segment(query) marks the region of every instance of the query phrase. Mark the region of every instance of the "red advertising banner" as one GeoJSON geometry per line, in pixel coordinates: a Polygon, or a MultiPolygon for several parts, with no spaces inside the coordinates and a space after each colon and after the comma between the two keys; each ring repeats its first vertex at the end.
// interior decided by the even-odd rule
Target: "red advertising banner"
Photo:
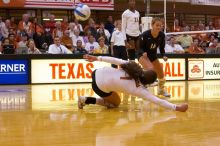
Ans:
{"type": "Polygon", "coordinates": [[[26,0],[25,3],[24,7],[26,7],[30,8],[30,7],[34,8],[38,7],[36,8],[57,8],[66,9],[70,9],[74,7],[74,1],[72,0],[26,0]]]}
{"type": "Polygon", "coordinates": [[[20,8],[24,7],[25,1],[26,0],[0,0],[0,7],[10,8],[11,7],[20,8]]]}
{"type": "Polygon", "coordinates": [[[43,8],[60,9],[73,9],[77,4],[82,3],[87,4],[91,9],[98,10],[114,10],[114,0],[0,0],[0,7],[10,8],[11,7],[20,8],[24,7],[29,8],[43,8]]]}
{"type": "Polygon", "coordinates": [[[114,0],[75,0],[75,4],[78,5],[76,4],[82,3],[87,4],[91,9],[98,10],[114,10],[114,0]]]}

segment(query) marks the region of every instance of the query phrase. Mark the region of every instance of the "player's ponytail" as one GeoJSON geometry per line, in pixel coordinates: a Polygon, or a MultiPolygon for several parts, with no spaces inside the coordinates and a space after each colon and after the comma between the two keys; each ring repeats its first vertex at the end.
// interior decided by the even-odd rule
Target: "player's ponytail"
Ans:
{"type": "Polygon", "coordinates": [[[133,79],[135,80],[136,84],[137,87],[141,85],[139,84],[143,84],[144,85],[153,83],[157,78],[157,76],[156,72],[152,70],[144,71],[139,64],[135,63],[134,61],[130,61],[130,62],[123,64],[120,65],[123,70],[133,79]]]}
{"type": "Polygon", "coordinates": [[[143,73],[143,70],[140,65],[134,62],[135,61],[130,61],[130,62],[123,64],[121,64],[121,68],[132,78],[135,80],[137,86],[140,86],[140,77],[143,73]]]}

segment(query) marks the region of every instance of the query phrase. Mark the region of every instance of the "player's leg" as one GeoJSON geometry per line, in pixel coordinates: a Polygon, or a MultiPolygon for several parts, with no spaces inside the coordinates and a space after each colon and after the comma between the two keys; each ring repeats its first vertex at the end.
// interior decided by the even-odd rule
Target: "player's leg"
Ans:
{"type": "Polygon", "coordinates": [[[126,47],[124,46],[120,46],[120,58],[124,60],[128,60],[128,55],[126,49],[126,47]]]}
{"type": "Polygon", "coordinates": [[[134,38],[128,35],[127,36],[127,41],[129,45],[128,47],[127,45],[127,49],[128,55],[129,60],[135,60],[136,51],[135,48],[136,44],[135,46],[135,42],[134,38]]]}
{"type": "Polygon", "coordinates": [[[151,62],[148,57],[141,56],[138,61],[139,61],[139,62],[141,65],[145,70],[154,70],[153,64],[151,62]]]}
{"type": "MultiPolygon", "coordinates": [[[[119,46],[113,46],[113,57],[118,58],[120,58],[120,51],[119,48],[120,50],[119,46]]],[[[119,66],[112,64],[113,69],[114,68],[117,68],[119,66]]]]}
{"type": "Polygon", "coordinates": [[[170,94],[165,91],[165,87],[166,79],[165,79],[163,70],[162,66],[159,61],[158,59],[157,59],[152,62],[152,63],[154,67],[155,72],[156,71],[158,78],[158,95],[162,95],[166,97],[170,97],[170,94]]]}
{"type": "MultiPolygon", "coordinates": [[[[141,56],[138,61],[139,61],[139,62],[144,69],[147,70],[154,70],[153,64],[151,62],[147,56],[141,56]]],[[[157,86],[158,85],[158,81],[155,81],[154,83],[144,86],[146,87],[157,86]]]]}
{"type": "Polygon", "coordinates": [[[102,106],[104,106],[110,108],[115,108],[119,106],[121,102],[120,96],[115,92],[111,92],[111,95],[110,95],[106,97],[99,98],[91,97],[79,96],[78,101],[78,105],[79,109],[84,109],[82,108],[86,105],[92,104],[96,104],[102,106]]]}
{"type": "Polygon", "coordinates": [[[84,106],[88,104],[97,104],[102,106],[111,107],[117,107],[120,103],[121,102],[120,97],[116,92],[112,92],[108,93],[104,92],[100,89],[99,88],[96,83],[96,71],[95,69],[92,73],[92,88],[96,94],[100,97],[103,97],[101,98],[90,97],[80,96],[78,99],[78,107],[79,109],[83,109],[83,105],[84,106]]]}
{"type": "Polygon", "coordinates": [[[116,92],[111,92],[113,93],[109,96],[103,98],[104,100],[104,105],[109,108],[115,108],[119,106],[121,102],[121,99],[118,93],[116,92]]]}

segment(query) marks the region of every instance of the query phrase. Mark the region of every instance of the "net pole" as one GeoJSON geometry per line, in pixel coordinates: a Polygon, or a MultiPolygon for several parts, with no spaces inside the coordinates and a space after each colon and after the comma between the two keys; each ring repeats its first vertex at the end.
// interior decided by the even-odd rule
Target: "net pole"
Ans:
{"type": "Polygon", "coordinates": [[[173,19],[174,19],[173,24],[173,28],[174,32],[176,29],[175,22],[176,18],[176,14],[175,11],[176,7],[175,0],[173,0],[173,19]]]}
{"type": "Polygon", "coordinates": [[[166,27],[167,24],[166,15],[166,0],[164,0],[164,33],[166,34],[167,25],[166,27]]]}

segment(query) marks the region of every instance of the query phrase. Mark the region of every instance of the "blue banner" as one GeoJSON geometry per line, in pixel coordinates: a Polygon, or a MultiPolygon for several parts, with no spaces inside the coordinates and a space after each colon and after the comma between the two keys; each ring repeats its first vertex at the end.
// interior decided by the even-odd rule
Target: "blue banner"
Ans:
{"type": "Polygon", "coordinates": [[[28,60],[0,60],[0,84],[28,84],[28,60]]]}

